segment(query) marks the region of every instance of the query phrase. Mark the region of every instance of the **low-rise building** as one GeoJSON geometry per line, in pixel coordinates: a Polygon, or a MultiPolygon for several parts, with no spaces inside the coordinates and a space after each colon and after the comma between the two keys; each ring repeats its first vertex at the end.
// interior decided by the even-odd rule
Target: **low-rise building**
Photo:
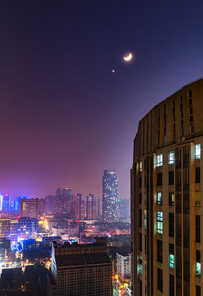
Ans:
{"type": "Polygon", "coordinates": [[[67,243],[60,245],[54,242],[52,246],[52,262],[51,271],[57,287],[57,295],[67,295],[65,296],[73,295],[77,296],[81,295],[86,296],[112,296],[112,265],[109,257],[107,253],[107,246],[106,239],[102,238],[93,239],[93,244],[81,245],[74,243],[71,245],[67,243]]]}

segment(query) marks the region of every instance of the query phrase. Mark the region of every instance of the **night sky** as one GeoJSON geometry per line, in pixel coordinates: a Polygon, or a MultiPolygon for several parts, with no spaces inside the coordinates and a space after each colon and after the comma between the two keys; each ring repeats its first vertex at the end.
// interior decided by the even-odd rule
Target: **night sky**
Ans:
{"type": "Polygon", "coordinates": [[[7,0],[0,3],[0,192],[9,192],[12,198],[26,195],[32,198],[55,194],[56,188],[72,187],[74,195],[79,191],[85,195],[91,192],[100,197],[102,192],[102,176],[105,169],[115,169],[119,178],[119,198],[130,198],[130,169],[132,165],[133,142],[137,129],[139,120],[155,105],[186,84],[203,76],[203,0],[159,0],[129,1],[119,0],[47,1],[7,0]],[[134,59],[129,64],[123,61],[124,52],[133,52],[134,59]]]}

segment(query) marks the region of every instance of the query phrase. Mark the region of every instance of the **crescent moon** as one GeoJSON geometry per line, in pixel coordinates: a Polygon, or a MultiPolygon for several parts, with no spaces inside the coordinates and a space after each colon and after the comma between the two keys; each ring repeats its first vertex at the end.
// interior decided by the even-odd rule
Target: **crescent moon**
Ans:
{"type": "Polygon", "coordinates": [[[125,57],[124,58],[125,61],[130,61],[132,58],[132,54],[130,52],[129,55],[125,57]]]}

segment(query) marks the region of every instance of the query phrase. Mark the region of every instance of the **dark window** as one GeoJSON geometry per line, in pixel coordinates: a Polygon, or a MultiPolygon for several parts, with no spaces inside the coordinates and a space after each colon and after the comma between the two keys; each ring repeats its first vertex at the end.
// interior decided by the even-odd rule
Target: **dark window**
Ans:
{"type": "Polygon", "coordinates": [[[140,220],[139,218],[139,227],[142,227],[142,209],[140,209],[139,212],[140,215],[139,216],[140,220]]]}
{"type": "Polygon", "coordinates": [[[194,134],[194,125],[192,125],[190,126],[191,132],[191,134],[194,134]]]}
{"type": "Polygon", "coordinates": [[[139,280],[140,284],[140,295],[142,295],[142,282],[143,281],[139,280]]]}
{"type": "Polygon", "coordinates": [[[200,167],[197,167],[196,170],[196,176],[195,181],[196,183],[200,183],[200,167]]]}
{"type": "Polygon", "coordinates": [[[139,203],[142,203],[142,193],[139,193],[139,203]]]}
{"type": "Polygon", "coordinates": [[[142,185],[142,177],[139,177],[139,186],[141,189],[142,185]]]}
{"type": "Polygon", "coordinates": [[[192,98],[192,91],[190,89],[188,92],[189,98],[192,98]]]}
{"type": "Polygon", "coordinates": [[[157,186],[161,186],[162,184],[162,173],[157,173],[157,186]]]}
{"type": "Polygon", "coordinates": [[[169,185],[174,185],[174,171],[169,171],[169,185]]]}
{"type": "Polygon", "coordinates": [[[174,213],[169,213],[169,235],[170,237],[174,237],[174,213]]]}
{"type": "Polygon", "coordinates": [[[140,237],[140,241],[139,250],[142,251],[142,233],[139,233],[140,237]]]}
{"type": "Polygon", "coordinates": [[[162,241],[161,240],[157,240],[157,261],[161,263],[162,263],[163,252],[162,245],[162,241]]]}
{"type": "Polygon", "coordinates": [[[196,242],[200,243],[200,215],[196,215],[196,242]]]}
{"type": "Polygon", "coordinates": [[[196,296],[201,296],[201,286],[196,285],[196,296]]]}
{"type": "Polygon", "coordinates": [[[146,253],[146,234],[145,236],[145,255],[146,253]]]}
{"type": "Polygon", "coordinates": [[[193,123],[193,115],[191,115],[190,118],[190,125],[193,125],[194,121],[193,123]]]}
{"type": "Polygon", "coordinates": [[[169,274],[169,296],[174,296],[174,275],[169,274]]]}
{"type": "Polygon", "coordinates": [[[158,290],[162,292],[163,292],[163,270],[162,270],[158,268],[157,272],[158,284],[158,290]]]}
{"type": "Polygon", "coordinates": [[[174,192],[169,192],[169,204],[170,206],[174,206],[174,192]]]}

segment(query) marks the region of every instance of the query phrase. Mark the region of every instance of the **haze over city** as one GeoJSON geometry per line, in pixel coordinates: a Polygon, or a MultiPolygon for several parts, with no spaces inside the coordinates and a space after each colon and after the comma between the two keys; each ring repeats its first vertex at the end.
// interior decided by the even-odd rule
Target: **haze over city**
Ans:
{"type": "Polygon", "coordinates": [[[203,23],[202,15],[203,5],[202,1],[127,1],[90,1],[34,1],[3,1],[0,6],[0,32],[1,38],[0,57],[1,61],[0,72],[0,104],[1,108],[0,125],[0,161],[1,165],[0,180],[0,192],[9,192],[13,200],[16,196],[43,197],[50,194],[55,194],[56,188],[72,187],[74,193],[81,192],[85,195],[92,191],[96,196],[101,196],[103,170],[108,169],[116,170],[119,181],[119,197],[130,198],[130,169],[132,165],[133,141],[140,119],[156,104],[184,85],[203,76],[203,23]],[[125,63],[122,56],[127,52],[131,52],[133,56],[131,63],[125,63]]]}

